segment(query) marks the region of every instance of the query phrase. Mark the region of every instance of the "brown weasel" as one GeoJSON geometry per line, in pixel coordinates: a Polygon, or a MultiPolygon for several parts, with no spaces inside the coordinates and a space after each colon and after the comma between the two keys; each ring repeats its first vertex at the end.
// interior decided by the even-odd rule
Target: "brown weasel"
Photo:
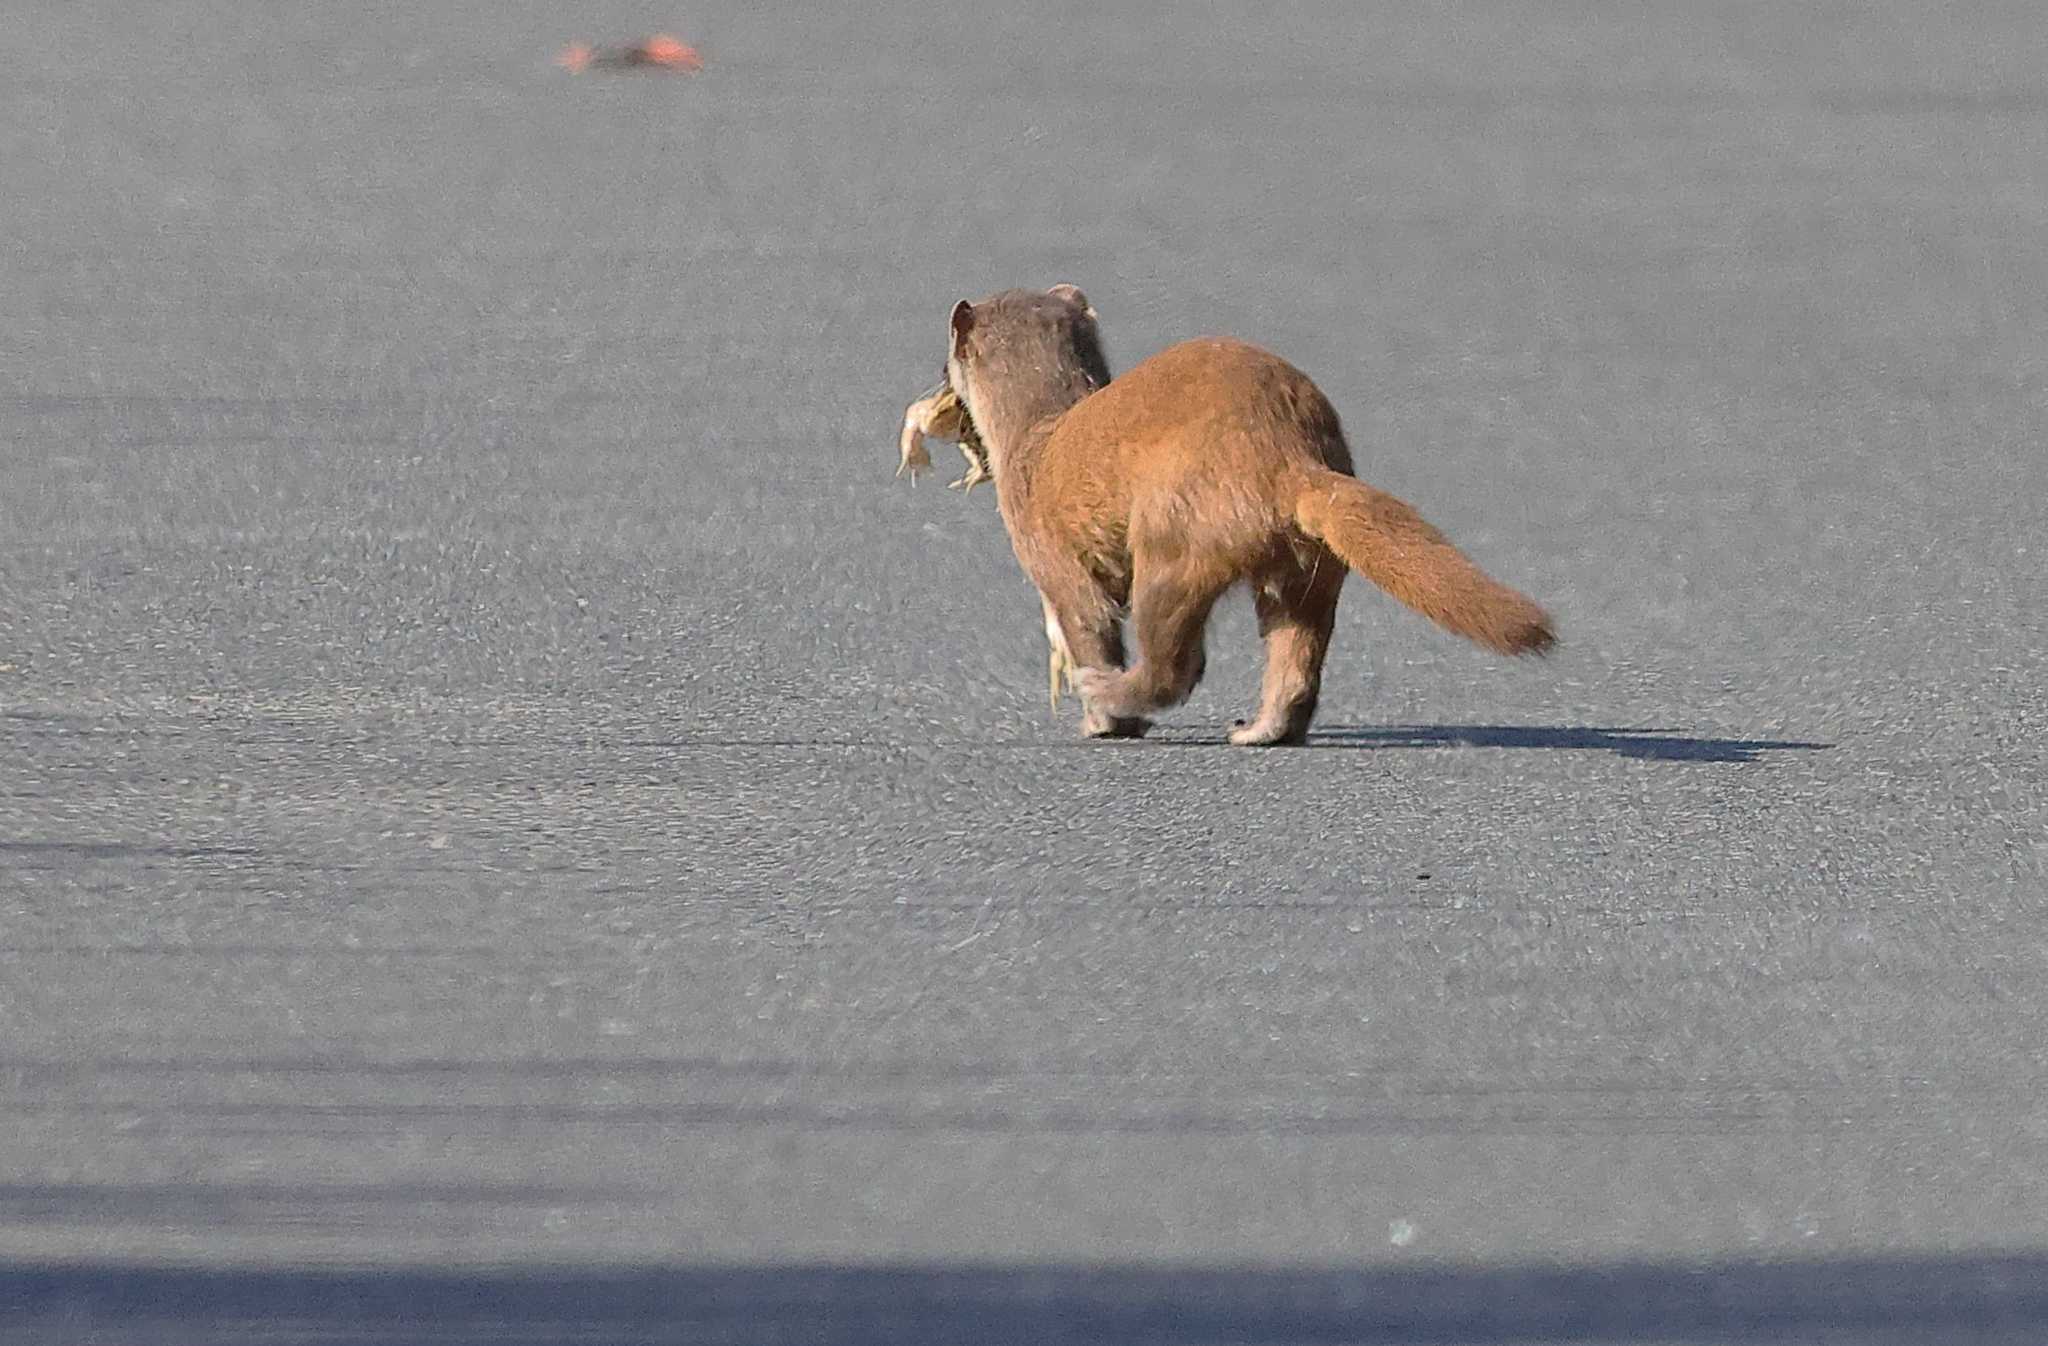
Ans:
{"type": "Polygon", "coordinates": [[[1061,284],[1047,291],[1011,290],[953,308],[947,373],[989,453],[1002,515],[1020,563],[1043,597],[1049,637],[1072,654],[1087,736],[1140,736],[1154,713],[1185,701],[1203,675],[1205,625],[1216,599],[1238,582],[1251,586],[1267,656],[1260,710],[1228,736],[1237,745],[1300,743],[1315,712],[1324,660],[1347,567],[1450,631],[1502,654],[1543,652],[1555,643],[1548,617],[1530,598],[1490,578],[1404,502],[1357,480],[1336,411],[1307,376],[1273,354],[1234,339],[1202,338],[1172,346],[1110,381],[1093,309],[1078,288],[1061,284]],[[1127,615],[1137,644],[1137,661],[1126,669],[1120,623],[1127,615]]]}

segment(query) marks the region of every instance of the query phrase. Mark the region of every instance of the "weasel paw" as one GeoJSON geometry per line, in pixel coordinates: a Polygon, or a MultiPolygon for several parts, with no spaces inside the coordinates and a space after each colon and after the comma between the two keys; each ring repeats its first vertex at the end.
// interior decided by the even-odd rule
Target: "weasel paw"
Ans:
{"type": "Polygon", "coordinates": [[[1228,743],[1238,746],[1277,746],[1302,744],[1306,738],[1306,728],[1290,734],[1286,725],[1272,725],[1262,722],[1247,722],[1240,720],[1234,722],[1234,726],[1228,735],[1228,743]]]}
{"type": "Polygon", "coordinates": [[[1151,722],[1141,717],[1113,717],[1093,712],[1084,715],[1082,729],[1085,738],[1109,738],[1136,739],[1144,737],[1151,726],[1151,722]]]}

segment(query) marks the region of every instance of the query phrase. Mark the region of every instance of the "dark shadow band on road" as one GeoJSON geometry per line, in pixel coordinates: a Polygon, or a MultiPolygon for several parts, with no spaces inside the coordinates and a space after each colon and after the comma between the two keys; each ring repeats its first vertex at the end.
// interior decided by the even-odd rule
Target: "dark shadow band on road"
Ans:
{"type": "MultiPolygon", "coordinates": [[[[1362,750],[1472,748],[1535,749],[1558,751],[1602,751],[1623,757],[1666,762],[1705,763],[1754,763],[1768,753],[1829,751],[1835,744],[1811,741],[1698,737],[1655,728],[1431,724],[1383,726],[1335,725],[1311,729],[1306,748],[1362,750]]],[[[1225,738],[1212,734],[1184,735],[1167,726],[1147,739],[1089,740],[1077,736],[1036,743],[961,740],[917,745],[920,750],[967,747],[982,751],[1019,750],[1035,753],[1064,748],[1097,752],[1161,747],[1212,748],[1229,746],[1225,738]]],[[[889,741],[825,738],[702,738],[627,740],[611,746],[628,749],[749,748],[905,750],[909,745],[889,741]]]]}
{"type": "Polygon", "coordinates": [[[819,1346],[910,1346],[974,1342],[989,1346],[1156,1346],[1203,1341],[1259,1346],[1308,1343],[1713,1342],[2039,1342],[2048,1339],[2048,1255],[1963,1256],[1702,1264],[1618,1263],[1571,1267],[1440,1265],[1379,1269],[1166,1269],[1124,1265],[511,1268],[487,1271],[383,1269],[185,1270],[110,1264],[0,1263],[0,1339],[15,1342],[259,1341],[394,1343],[576,1342],[815,1343],[819,1346]]]}
{"type": "Polygon", "coordinates": [[[1833,744],[1807,741],[1697,737],[1662,729],[1604,727],[1429,724],[1385,726],[1331,726],[1310,731],[1310,746],[1342,746],[1377,749],[1466,747],[1595,751],[1606,751],[1620,756],[1670,762],[1755,762],[1766,752],[1827,751],[1833,744]]]}

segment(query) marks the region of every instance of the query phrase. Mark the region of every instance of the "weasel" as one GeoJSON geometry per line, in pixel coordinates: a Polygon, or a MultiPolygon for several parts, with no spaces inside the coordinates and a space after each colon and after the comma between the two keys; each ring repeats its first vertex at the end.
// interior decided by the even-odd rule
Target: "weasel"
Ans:
{"type": "Polygon", "coordinates": [[[1409,607],[1455,633],[1502,654],[1542,653],[1555,644],[1550,619],[1533,600],[1489,577],[1404,502],[1358,481],[1336,411],[1308,376],[1272,353],[1240,341],[1210,336],[1177,344],[1110,380],[1094,310],[1078,287],[1059,284],[1046,291],[1010,290],[952,309],[947,374],[987,450],[1001,513],[1019,562],[1040,593],[1053,646],[1069,655],[1088,737],[1140,737],[1154,714],[1185,701],[1203,676],[1205,626],[1216,599],[1240,582],[1251,587],[1267,655],[1258,713],[1228,735],[1238,745],[1300,744],[1313,717],[1343,579],[1353,569],[1409,607]],[[1122,623],[1127,619],[1138,649],[1126,668],[1122,623]]]}

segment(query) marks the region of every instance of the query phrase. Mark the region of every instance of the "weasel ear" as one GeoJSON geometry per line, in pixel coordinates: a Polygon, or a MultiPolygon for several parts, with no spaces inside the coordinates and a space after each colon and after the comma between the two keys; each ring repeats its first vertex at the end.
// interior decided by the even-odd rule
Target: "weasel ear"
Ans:
{"type": "Polygon", "coordinates": [[[1061,283],[1050,287],[1048,293],[1066,301],[1080,309],[1091,319],[1095,319],[1097,314],[1085,295],[1077,286],[1067,283],[1061,283]]]}
{"type": "Polygon", "coordinates": [[[954,307],[951,314],[950,324],[953,344],[956,350],[967,339],[973,328],[976,315],[969,301],[961,300],[954,307]]]}

